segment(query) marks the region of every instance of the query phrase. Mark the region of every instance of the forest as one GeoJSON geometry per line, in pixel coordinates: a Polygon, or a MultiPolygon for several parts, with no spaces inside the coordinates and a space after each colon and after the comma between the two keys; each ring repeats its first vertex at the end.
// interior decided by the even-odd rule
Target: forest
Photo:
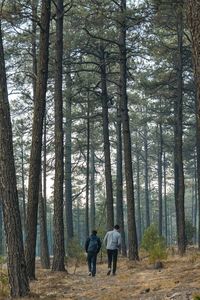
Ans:
{"type": "Polygon", "coordinates": [[[29,299],[153,299],[200,299],[199,272],[200,260],[200,0],[12,0],[0,0],[0,299],[20,298],[29,299]],[[116,277],[106,277],[106,250],[103,244],[98,259],[96,281],[88,277],[85,249],[85,241],[95,228],[102,242],[107,231],[112,230],[117,223],[120,227],[121,241],[118,262],[119,269],[116,277]]]}

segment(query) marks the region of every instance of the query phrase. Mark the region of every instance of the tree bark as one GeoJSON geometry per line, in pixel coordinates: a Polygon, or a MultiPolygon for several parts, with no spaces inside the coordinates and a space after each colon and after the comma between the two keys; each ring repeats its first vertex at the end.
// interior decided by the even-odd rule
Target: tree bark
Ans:
{"type": "Polygon", "coordinates": [[[89,183],[90,165],[90,111],[89,94],[88,92],[88,97],[87,118],[87,143],[86,141],[87,146],[86,163],[86,196],[85,213],[85,237],[86,239],[89,235],[89,183]]]}
{"type": "MultiPolygon", "coordinates": [[[[144,166],[145,170],[145,215],[146,227],[144,228],[148,228],[150,225],[150,208],[149,191],[149,174],[148,169],[149,171],[148,160],[148,142],[147,125],[147,121],[146,121],[145,125],[144,130],[144,146],[145,168],[144,166]]],[[[145,113],[146,115],[146,120],[147,120],[147,108],[145,113]]]]}
{"type": "Polygon", "coordinates": [[[22,231],[19,207],[17,188],[15,167],[12,140],[12,129],[9,106],[7,88],[7,84],[5,66],[3,45],[1,25],[1,20],[0,22],[0,193],[2,201],[4,223],[6,236],[8,259],[8,274],[11,293],[11,297],[17,297],[26,296],[29,292],[29,286],[27,273],[24,253],[22,231]]]}
{"type": "Polygon", "coordinates": [[[116,194],[116,223],[120,226],[121,240],[122,240],[121,247],[121,252],[123,256],[127,256],[127,252],[125,239],[124,222],[124,218],[123,197],[123,181],[122,160],[122,146],[121,125],[121,114],[119,108],[117,111],[117,138],[117,164],[116,162],[117,168],[116,189],[117,189],[116,194]]]}
{"type": "Polygon", "coordinates": [[[113,199],[113,188],[111,170],[110,146],[109,134],[109,130],[108,105],[107,82],[106,65],[106,60],[105,55],[106,57],[104,46],[102,42],[100,42],[100,52],[101,58],[100,65],[101,79],[102,99],[102,103],[103,125],[103,133],[104,145],[105,167],[106,191],[106,197],[107,219],[107,230],[111,230],[113,228],[114,224],[114,220],[113,199]]]}
{"type": "Polygon", "coordinates": [[[54,237],[53,256],[52,271],[65,271],[65,265],[64,260],[65,256],[64,237],[63,205],[63,194],[64,172],[64,167],[63,160],[64,156],[63,133],[63,108],[62,85],[62,80],[63,46],[63,17],[64,13],[63,0],[57,0],[56,9],[56,49],[55,72],[55,94],[54,98],[55,104],[55,170],[54,193],[54,237]]]}
{"type": "Polygon", "coordinates": [[[90,162],[91,160],[90,167],[91,172],[90,177],[90,221],[92,231],[94,229],[95,229],[96,224],[95,219],[95,151],[93,143],[91,140],[90,162]]]}
{"type": "Polygon", "coordinates": [[[51,268],[50,267],[49,246],[48,248],[47,226],[46,216],[45,201],[45,200],[43,196],[42,195],[42,179],[41,177],[41,182],[39,190],[39,216],[40,234],[40,256],[41,264],[42,268],[47,269],[51,268]]]}
{"type": "Polygon", "coordinates": [[[22,124],[22,128],[21,145],[21,169],[22,171],[21,176],[22,192],[22,203],[23,219],[23,228],[22,228],[24,232],[24,237],[26,234],[26,204],[25,197],[26,199],[25,194],[25,180],[24,175],[25,171],[24,164],[24,149],[23,132],[24,134],[23,129],[23,121],[22,124]]]}
{"type": "MultiPolygon", "coordinates": [[[[193,64],[194,74],[196,86],[196,134],[197,154],[197,183],[198,195],[199,217],[200,215],[200,43],[199,45],[200,37],[200,4],[198,0],[188,0],[187,3],[187,13],[188,23],[191,35],[192,50],[193,58],[193,64]]],[[[199,219],[198,230],[199,234],[198,241],[198,246],[200,250],[200,218],[199,219]]]]}
{"type": "Polygon", "coordinates": [[[163,230],[163,199],[162,192],[163,174],[162,170],[163,162],[162,164],[163,148],[163,142],[162,129],[162,125],[160,124],[158,124],[158,194],[159,212],[159,235],[162,236],[163,230]]]}
{"type": "MultiPolygon", "coordinates": [[[[72,200],[72,182],[71,178],[72,174],[71,175],[72,170],[71,161],[71,150],[72,146],[71,141],[71,127],[72,123],[71,108],[71,88],[72,82],[70,72],[70,67],[68,67],[67,71],[66,80],[67,88],[65,106],[65,114],[66,118],[65,127],[65,210],[66,214],[67,242],[67,248],[70,241],[73,237],[74,236],[73,223],[73,219],[72,200]]],[[[68,53],[68,58],[69,60],[70,56],[68,53]]]]}
{"type": "Polygon", "coordinates": [[[40,41],[40,45],[38,63],[38,67],[36,87],[36,93],[34,105],[33,123],[32,130],[32,140],[30,161],[29,174],[28,198],[27,213],[27,227],[26,246],[25,251],[28,275],[30,279],[35,279],[35,259],[37,227],[38,199],[39,201],[39,181],[41,166],[42,133],[43,129],[43,123],[45,111],[46,93],[47,86],[48,68],[49,31],[51,4],[51,0],[42,0],[41,18],[40,41]]]}
{"type": "Polygon", "coordinates": [[[167,163],[166,159],[166,155],[164,151],[163,158],[163,173],[164,189],[164,209],[165,225],[165,238],[168,245],[168,213],[167,196],[167,168],[166,163],[167,163]]]}
{"type": "Polygon", "coordinates": [[[136,169],[137,175],[136,179],[137,195],[137,226],[138,240],[138,244],[140,245],[142,237],[142,229],[141,212],[141,195],[140,190],[141,192],[140,185],[140,151],[138,143],[138,132],[135,133],[137,133],[136,138],[136,169]]]}
{"type": "Polygon", "coordinates": [[[121,0],[121,15],[119,43],[119,49],[120,55],[119,59],[120,63],[120,98],[122,119],[123,129],[124,153],[125,171],[126,184],[127,198],[127,207],[128,229],[128,238],[129,260],[139,260],[138,249],[138,245],[136,228],[135,217],[134,189],[133,184],[132,156],[130,128],[129,123],[128,105],[127,88],[127,70],[126,66],[127,62],[126,53],[126,0],[121,0]]]}
{"type": "Polygon", "coordinates": [[[183,86],[183,81],[182,77],[183,69],[182,54],[183,24],[182,7],[180,3],[177,8],[177,38],[178,42],[177,65],[177,96],[175,102],[175,126],[174,130],[175,138],[174,153],[175,187],[175,201],[176,213],[177,235],[177,241],[179,254],[182,255],[184,254],[186,249],[185,226],[185,221],[184,198],[184,190],[185,192],[184,181],[183,163],[182,152],[182,136],[183,132],[182,127],[182,120],[183,86]]]}

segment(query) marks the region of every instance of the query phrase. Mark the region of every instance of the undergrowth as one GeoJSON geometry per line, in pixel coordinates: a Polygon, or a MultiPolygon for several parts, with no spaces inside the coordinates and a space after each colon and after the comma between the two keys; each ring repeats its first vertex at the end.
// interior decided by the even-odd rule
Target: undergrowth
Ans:
{"type": "Polygon", "coordinates": [[[7,297],[9,293],[8,281],[8,277],[7,272],[2,269],[2,267],[5,262],[5,258],[1,257],[0,258],[0,297],[7,297]]]}

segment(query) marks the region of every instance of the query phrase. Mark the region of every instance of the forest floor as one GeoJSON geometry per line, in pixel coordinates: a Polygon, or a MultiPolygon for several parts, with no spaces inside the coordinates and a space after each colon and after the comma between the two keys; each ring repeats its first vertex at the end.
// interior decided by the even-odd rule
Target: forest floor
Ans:
{"type": "MultiPolygon", "coordinates": [[[[96,277],[92,277],[88,276],[87,265],[83,263],[76,268],[72,265],[68,267],[68,272],[52,272],[49,270],[44,270],[38,267],[37,270],[37,281],[31,282],[31,296],[24,299],[34,300],[38,299],[53,300],[58,300],[63,299],[68,300],[72,299],[77,300],[118,300],[122,299],[135,300],[142,300],[146,299],[153,300],[165,300],[169,299],[176,300],[182,300],[195,299],[195,295],[200,297],[200,253],[196,251],[189,252],[184,258],[176,255],[169,255],[162,269],[155,269],[149,264],[147,259],[143,259],[139,262],[135,263],[129,261],[123,258],[119,258],[118,263],[117,276],[107,276],[107,267],[106,262],[97,264],[97,273],[96,277]]],[[[2,300],[10,299],[8,297],[0,298],[2,300]]]]}

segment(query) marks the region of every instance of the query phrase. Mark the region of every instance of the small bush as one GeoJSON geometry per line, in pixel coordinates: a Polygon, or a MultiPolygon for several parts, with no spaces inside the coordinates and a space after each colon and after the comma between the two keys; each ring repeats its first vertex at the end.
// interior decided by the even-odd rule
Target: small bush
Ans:
{"type": "Polygon", "coordinates": [[[193,298],[193,300],[200,300],[200,295],[194,295],[193,298]]]}
{"type": "Polygon", "coordinates": [[[161,236],[159,236],[158,230],[154,224],[153,224],[150,226],[145,230],[141,245],[141,247],[147,251],[149,255],[149,262],[155,264],[156,262],[167,258],[167,250],[164,238],[161,236]]]}

